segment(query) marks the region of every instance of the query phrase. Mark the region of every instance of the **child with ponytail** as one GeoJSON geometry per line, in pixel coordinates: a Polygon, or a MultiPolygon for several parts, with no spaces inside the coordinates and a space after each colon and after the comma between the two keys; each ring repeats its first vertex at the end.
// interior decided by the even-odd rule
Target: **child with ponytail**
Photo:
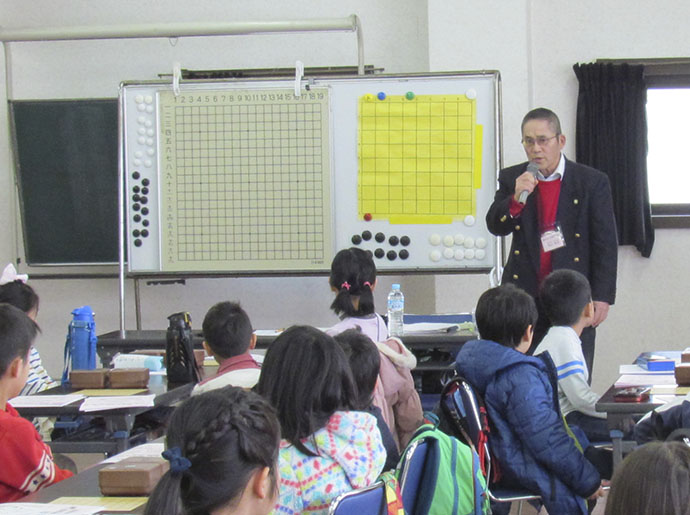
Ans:
{"type": "Polygon", "coordinates": [[[254,393],[232,385],[189,398],[176,409],[171,418],[166,435],[166,450],[162,455],[170,461],[170,468],[161,479],[148,500],[144,515],[229,515],[233,514],[266,515],[274,508],[278,493],[277,461],[280,436],[279,424],[274,411],[267,401],[254,393]]]}
{"type": "Polygon", "coordinates": [[[357,328],[375,343],[380,354],[380,370],[374,393],[373,405],[379,408],[400,450],[405,447],[416,430],[422,422],[422,410],[419,396],[415,388],[411,372],[416,366],[416,358],[405,346],[400,339],[388,336],[387,326],[381,316],[375,312],[373,293],[377,283],[376,268],[371,253],[355,247],[338,251],[332,262],[329,283],[336,296],[330,308],[342,319],[325,332],[333,336],[350,329],[357,328]]]}

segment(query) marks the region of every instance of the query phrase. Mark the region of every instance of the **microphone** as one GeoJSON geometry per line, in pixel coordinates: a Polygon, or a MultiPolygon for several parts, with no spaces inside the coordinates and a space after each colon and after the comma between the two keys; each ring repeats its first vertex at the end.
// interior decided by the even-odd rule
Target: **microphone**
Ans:
{"type": "MultiPolygon", "coordinates": [[[[536,179],[538,174],[539,170],[538,166],[533,162],[529,162],[526,171],[531,173],[536,179]]],[[[530,193],[529,191],[525,190],[520,193],[518,200],[519,204],[525,204],[530,193]]]]}

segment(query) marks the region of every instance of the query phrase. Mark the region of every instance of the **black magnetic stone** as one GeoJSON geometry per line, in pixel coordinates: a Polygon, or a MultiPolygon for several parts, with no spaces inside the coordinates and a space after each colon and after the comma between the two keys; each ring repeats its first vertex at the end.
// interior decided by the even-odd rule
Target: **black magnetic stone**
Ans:
{"type": "Polygon", "coordinates": [[[140,222],[142,218],[141,219],[141,215],[137,214],[135,214],[133,218],[134,222],[140,222]]]}
{"type": "Polygon", "coordinates": [[[137,184],[137,186],[134,186],[132,189],[134,193],[138,193],[140,192],[140,188],[137,184]]]}
{"type": "Polygon", "coordinates": [[[144,215],[148,215],[149,213],[149,209],[147,207],[143,207],[145,208],[142,208],[141,213],[144,215]]]}
{"type": "Polygon", "coordinates": [[[410,238],[407,236],[402,236],[400,239],[400,243],[404,246],[408,246],[410,243],[410,238]]]}
{"type": "Polygon", "coordinates": [[[375,240],[379,243],[383,243],[385,240],[385,234],[380,232],[375,235],[375,240]]]}
{"type": "Polygon", "coordinates": [[[149,186],[150,182],[150,180],[146,178],[142,179],[142,185],[145,186],[149,186]]]}
{"type": "Polygon", "coordinates": [[[149,225],[149,221],[145,219],[145,220],[142,221],[142,225],[145,227],[148,227],[149,225]]]}
{"type": "Polygon", "coordinates": [[[133,203],[132,209],[135,211],[139,211],[141,207],[139,204],[135,203],[134,205],[133,203]]]}
{"type": "Polygon", "coordinates": [[[150,190],[146,187],[143,187],[141,191],[142,194],[144,195],[148,195],[149,191],[150,190]]]}
{"type": "Polygon", "coordinates": [[[389,250],[387,254],[387,258],[391,261],[395,260],[397,258],[397,254],[396,251],[393,250],[389,250]]]}
{"type": "Polygon", "coordinates": [[[352,236],[351,240],[354,245],[359,245],[362,241],[362,239],[360,235],[356,234],[352,236]]]}
{"type": "Polygon", "coordinates": [[[397,246],[399,242],[399,238],[396,236],[391,236],[388,241],[391,246],[397,246]]]}
{"type": "Polygon", "coordinates": [[[362,238],[364,241],[368,241],[371,239],[372,235],[372,234],[370,231],[366,230],[367,231],[362,232],[362,238]]]}
{"type": "Polygon", "coordinates": [[[140,232],[138,229],[136,229],[132,231],[132,235],[136,238],[140,236],[141,233],[140,232]]]}
{"type": "Polygon", "coordinates": [[[132,177],[133,179],[138,180],[140,177],[140,173],[136,171],[134,173],[133,171],[132,177]]]}
{"type": "Polygon", "coordinates": [[[136,247],[140,247],[142,244],[142,240],[138,239],[135,239],[134,244],[136,247]]]}
{"type": "Polygon", "coordinates": [[[140,199],[142,204],[147,204],[148,202],[148,198],[145,196],[141,196],[141,198],[140,199]]]}
{"type": "Polygon", "coordinates": [[[147,238],[149,234],[149,231],[147,229],[143,229],[141,232],[142,237],[147,238]]]}
{"type": "Polygon", "coordinates": [[[139,194],[134,194],[132,197],[132,201],[135,202],[139,202],[141,197],[140,196],[139,194]]]}
{"type": "Polygon", "coordinates": [[[399,253],[399,255],[400,259],[404,260],[408,258],[409,257],[409,253],[406,249],[402,249],[399,253]]]}
{"type": "Polygon", "coordinates": [[[374,252],[374,256],[379,259],[383,258],[385,254],[384,250],[380,248],[377,248],[374,252]]]}

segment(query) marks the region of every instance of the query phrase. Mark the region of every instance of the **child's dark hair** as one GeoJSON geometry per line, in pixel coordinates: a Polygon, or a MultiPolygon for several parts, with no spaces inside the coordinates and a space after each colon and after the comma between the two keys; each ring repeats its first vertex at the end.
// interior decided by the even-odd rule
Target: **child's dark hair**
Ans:
{"type": "Polygon", "coordinates": [[[167,452],[178,455],[178,460],[188,460],[187,467],[176,465],[171,458],[171,468],[161,479],[150,497],[145,510],[145,515],[207,514],[240,498],[252,474],[258,469],[269,468],[275,489],[278,485],[276,469],[280,437],[279,424],[273,409],[265,399],[253,392],[236,387],[230,386],[189,398],[176,409],[170,420],[166,436],[167,452]]]}
{"type": "Polygon", "coordinates": [[[0,376],[4,375],[10,365],[15,358],[20,357],[23,359],[27,358],[32,344],[36,337],[39,331],[37,324],[18,308],[12,305],[3,302],[0,306],[0,376]]]}
{"type": "Polygon", "coordinates": [[[335,299],[331,305],[331,309],[338,315],[343,314],[350,317],[371,315],[375,310],[372,290],[376,280],[376,269],[371,253],[355,247],[338,251],[332,262],[329,283],[337,292],[335,299]],[[352,297],[358,297],[359,301],[357,310],[352,301],[352,297]]]}
{"type": "Polygon", "coordinates": [[[630,515],[663,515],[667,514],[682,515],[690,515],[690,447],[680,442],[650,442],[640,447],[627,456],[618,468],[613,476],[606,504],[605,515],[625,514],[630,515]]]}
{"type": "Polygon", "coordinates": [[[537,322],[538,313],[534,300],[527,292],[509,283],[488,290],[481,295],[476,306],[475,315],[477,327],[481,338],[494,341],[507,347],[515,348],[519,345],[529,325],[533,325],[537,322]]]}
{"type": "Polygon", "coordinates": [[[279,335],[268,348],[255,390],[269,400],[275,408],[281,425],[281,435],[305,455],[314,456],[302,443],[301,439],[308,437],[324,426],[335,411],[357,409],[357,394],[349,364],[345,355],[332,337],[317,329],[309,326],[292,326],[279,335]]]}
{"type": "Polygon", "coordinates": [[[203,321],[202,328],[204,338],[211,349],[219,358],[224,359],[239,355],[247,351],[251,341],[253,330],[249,317],[238,303],[226,301],[217,303],[209,309],[203,321]]]}
{"type": "Polygon", "coordinates": [[[380,355],[375,343],[358,328],[347,330],[333,337],[344,352],[349,361],[353,377],[358,393],[358,409],[364,410],[372,404],[374,390],[380,369],[380,355]]]}
{"type": "Polygon", "coordinates": [[[591,301],[591,289],[587,278],[579,272],[566,269],[560,269],[549,274],[541,285],[539,295],[547,315],[552,325],[557,326],[572,326],[578,322],[586,305],[591,301]]]}
{"type": "Polygon", "coordinates": [[[5,284],[0,285],[0,303],[5,303],[13,305],[25,313],[29,313],[33,310],[38,311],[39,303],[39,298],[31,286],[19,280],[16,280],[5,284]]]}

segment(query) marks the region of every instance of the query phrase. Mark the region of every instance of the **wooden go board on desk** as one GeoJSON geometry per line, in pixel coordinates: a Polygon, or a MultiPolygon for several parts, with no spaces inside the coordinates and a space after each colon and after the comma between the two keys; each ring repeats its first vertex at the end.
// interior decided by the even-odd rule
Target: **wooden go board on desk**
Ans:
{"type": "Polygon", "coordinates": [[[289,80],[253,80],[183,83],[177,96],[168,82],[124,83],[121,89],[123,164],[126,210],[128,269],[130,273],[185,272],[325,272],[338,249],[355,245],[372,252],[379,270],[489,270],[496,264],[496,239],[487,232],[483,219],[495,192],[499,152],[497,140],[499,76],[493,72],[481,73],[308,79],[297,93],[289,80]]]}

